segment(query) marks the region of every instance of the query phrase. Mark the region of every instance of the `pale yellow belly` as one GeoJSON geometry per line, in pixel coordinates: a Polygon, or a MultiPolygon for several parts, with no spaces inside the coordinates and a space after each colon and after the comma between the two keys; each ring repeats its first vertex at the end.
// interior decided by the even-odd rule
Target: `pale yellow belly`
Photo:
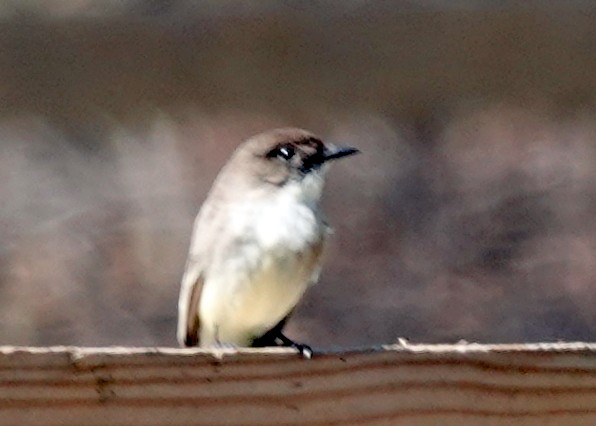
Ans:
{"type": "Polygon", "coordinates": [[[209,282],[205,288],[200,307],[201,323],[201,346],[207,346],[218,343],[246,346],[252,342],[253,338],[261,336],[289,314],[296,305],[311,282],[314,270],[318,265],[318,253],[309,253],[310,255],[287,254],[285,255],[274,254],[263,257],[258,267],[250,272],[232,268],[225,274],[219,274],[222,282],[209,282]]]}

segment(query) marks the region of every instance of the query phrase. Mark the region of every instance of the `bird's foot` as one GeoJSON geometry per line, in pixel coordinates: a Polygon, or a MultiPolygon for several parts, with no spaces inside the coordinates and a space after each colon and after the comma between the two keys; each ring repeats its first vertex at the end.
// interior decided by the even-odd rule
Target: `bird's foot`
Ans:
{"type": "Polygon", "coordinates": [[[313,355],[313,351],[311,347],[305,344],[301,344],[293,341],[283,334],[279,333],[278,337],[282,344],[281,346],[290,347],[294,348],[301,354],[303,358],[307,359],[311,359],[313,355]]]}

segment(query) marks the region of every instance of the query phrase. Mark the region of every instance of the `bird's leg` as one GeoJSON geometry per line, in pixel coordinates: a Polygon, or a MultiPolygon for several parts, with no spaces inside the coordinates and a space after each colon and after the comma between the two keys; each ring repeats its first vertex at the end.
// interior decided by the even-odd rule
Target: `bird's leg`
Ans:
{"type": "Polygon", "coordinates": [[[281,346],[287,347],[291,347],[297,349],[302,356],[306,359],[312,359],[313,351],[311,347],[305,344],[301,344],[293,341],[286,336],[279,330],[277,337],[281,343],[281,346]]]}
{"type": "Polygon", "coordinates": [[[280,346],[296,348],[302,356],[307,359],[312,358],[313,350],[308,345],[296,343],[287,337],[281,332],[291,314],[290,313],[277,324],[263,335],[253,340],[252,345],[254,347],[280,346]]]}

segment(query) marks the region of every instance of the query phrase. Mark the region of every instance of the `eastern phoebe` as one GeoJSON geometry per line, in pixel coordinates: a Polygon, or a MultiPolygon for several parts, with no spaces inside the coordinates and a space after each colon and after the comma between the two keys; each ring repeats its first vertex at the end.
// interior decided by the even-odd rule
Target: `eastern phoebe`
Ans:
{"type": "Polygon", "coordinates": [[[220,172],[195,220],[188,258],[182,280],[178,306],[178,342],[185,346],[293,346],[308,358],[313,352],[308,346],[295,343],[282,334],[282,328],[306,289],[318,280],[324,243],[329,230],[320,207],[325,171],[329,161],[357,153],[355,148],[340,148],[324,143],[316,136],[304,130],[293,128],[285,128],[264,132],[249,139],[240,145],[220,172]]]}

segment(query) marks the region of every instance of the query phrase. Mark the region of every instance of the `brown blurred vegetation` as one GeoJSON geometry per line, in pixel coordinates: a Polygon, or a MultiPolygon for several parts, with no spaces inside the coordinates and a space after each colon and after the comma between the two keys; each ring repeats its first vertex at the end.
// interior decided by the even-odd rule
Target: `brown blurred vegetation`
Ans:
{"type": "Polygon", "coordinates": [[[335,167],[330,174],[324,205],[335,230],[321,282],[311,290],[289,325],[289,334],[318,346],[354,345],[393,342],[399,335],[422,341],[483,341],[594,340],[596,328],[596,224],[596,5],[591,2],[455,2],[371,2],[228,2],[150,1],[106,2],[54,0],[50,2],[0,2],[0,344],[173,345],[178,287],[189,241],[192,220],[219,168],[240,140],[270,127],[292,125],[307,128],[329,140],[359,147],[363,154],[335,167]]]}

